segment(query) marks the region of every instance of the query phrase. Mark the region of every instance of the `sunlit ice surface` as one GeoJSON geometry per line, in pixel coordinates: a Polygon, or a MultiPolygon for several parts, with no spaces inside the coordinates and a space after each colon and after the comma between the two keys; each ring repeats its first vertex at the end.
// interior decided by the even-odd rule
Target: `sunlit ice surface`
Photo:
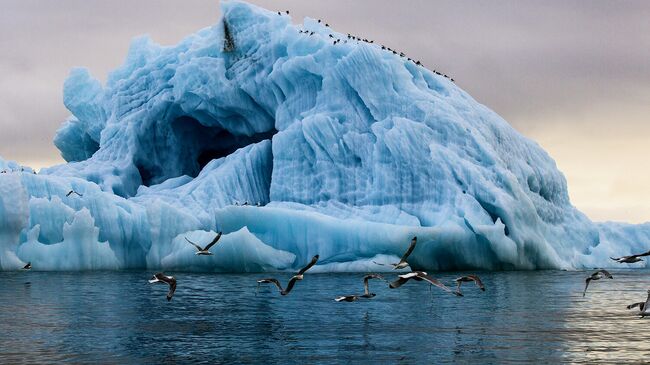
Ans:
{"type": "MultiPolygon", "coordinates": [[[[450,362],[473,363],[552,363],[643,362],[650,353],[650,346],[642,337],[650,323],[625,308],[627,304],[645,300],[650,281],[647,270],[611,270],[615,279],[593,282],[583,299],[584,280],[591,272],[552,271],[479,273],[488,289],[483,293],[471,284],[462,287],[465,297],[455,297],[422,283],[410,282],[395,291],[379,280],[370,283],[371,291],[378,294],[374,299],[347,303],[334,302],[336,296],[363,292],[362,273],[307,274],[288,296],[281,296],[273,285],[257,287],[257,280],[270,274],[207,274],[166,272],[178,278],[178,288],[172,302],[165,301],[166,285],[148,285],[151,272],[0,272],[3,289],[0,293],[0,362],[42,364],[68,362],[129,363],[186,363],[190,362],[290,364],[319,363],[443,363],[450,362]]],[[[434,275],[450,286],[460,273],[439,273],[434,275]]],[[[289,272],[275,275],[284,284],[290,276],[289,272]]],[[[397,274],[385,274],[390,281],[397,274]]]]}

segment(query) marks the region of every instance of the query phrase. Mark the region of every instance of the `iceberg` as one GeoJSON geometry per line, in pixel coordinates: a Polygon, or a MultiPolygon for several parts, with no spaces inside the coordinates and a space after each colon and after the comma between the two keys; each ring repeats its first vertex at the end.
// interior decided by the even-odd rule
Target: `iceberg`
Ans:
{"type": "Polygon", "coordinates": [[[315,253],[321,256],[315,271],[377,271],[390,269],[375,263],[396,262],[415,235],[419,242],[409,261],[412,269],[441,270],[477,269],[494,270],[606,267],[615,264],[609,257],[647,249],[650,242],[650,224],[594,223],[570,204],[566,180],[551,157],[537,144],[518,133],[507,122],[459,88],[453,81],[376,45],[352,39],[310,18],[295,26],[290,17],[239,1],[222,1],[222,18],[215,25],[192,34],[174,46],[159,46],[146,37],[134,38],[123,66],[110,73],[104,86],[84,68],[73,69],[64,86],[64,104],[72,114],[62,125],[53,141],[67,163],[41,170],[39,174],[0,158],[0,212],[0,270],[15,270],[32,261],[33,270],[158,269],[221,272],[281,271],[301,268],[315,253]],[[215,256],[197,257],[183,237],[206,243],[220,230],[225,234],[212,250],[215,256]]]}

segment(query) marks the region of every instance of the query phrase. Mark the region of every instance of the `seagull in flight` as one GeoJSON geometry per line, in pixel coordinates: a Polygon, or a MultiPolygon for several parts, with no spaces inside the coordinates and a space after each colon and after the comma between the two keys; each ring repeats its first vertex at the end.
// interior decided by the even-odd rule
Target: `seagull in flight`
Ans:
{"type": "Polygon", "coordinates": [[[650,256],[650,251],[648,251],[644,253],[631,255],[627,256],[623,256],[618,258],[611,257],[609,258],[619,263],[633,263],[641,261],[644,261],[640,257],[646,256],[650,256]]]}
{"type": "Polygon", "coordinates": [[[463,282],[469,282],[474,281],[479,289],[483,291],[485,291],[485,289],[484,285],[479,277],[475,275],[466,275],[468,276],[463,276],[456,279],[454,280],[457,284],[457,293],[461,293],[460,289],[463,282]]]}
{"type": "Polygon", "coordinates": [[[398,288],[407,282],[412,279],[416,281],[424,281],[454,295],[459,296],[463,296],[461,292],[454,291],[436,279],[430,276],[425,272],[419,271],[416,271],[401,275],[398,275],[398,279],[390,283],[389,286],[392,290],[398,288]]]}
{"type": "MultiPolygon", "coordinates": [[[[417,237],[413,237],[411,241],[410,245],[398,263],[389,264],[393,266],[393,269],[400,269],[405,268],[409,265],[407,261],[408,256],[413,252],[417,243],[417,237]]],[[[372,262],[378,265],[385,266],[385,264],[382,264],[374,261],[372,262]]]]}
{"type": "Polygon", "coordinates": [[[649,307],[650,303],[650,290],[647,291],[648,295],[648,296],[645,302],[639,302],[631,304],[627,306],[627,309],[631,309],[637,307],[639,308],[639,314],[643,317],[649,315],[650,315],[647,311],[649,307]]]}
{"type": "Polygon", "coordinates": [[[168,301],[171,301],[173,295],[176,289],[177,283],[176,279],[172,276],[167,276],[165,275],[161,272],[154,274],[154,276],[149,281],[149,283],[159,283],[157,282],[165,283],[169,285],[169,291],[166,297],[168,301]]]}
{"type": "Polygon", "coordinates": [[[189,242],[191,244],[198,250],[195,254],[196,255],[214,255],[208,250],[218,242],[222,235],[222,234],[221,230],[216,236],[208,245],[203,248],[197,244],[191,241],[186,237],[185,236],[185,240],[189,242]]]}
{"type": "Polygon", "coordinates": [[[80,197],[84,196],[83,195],[78,193],[79,192],[73,191],[75,190],[70,190],[66,195],[66,197],[68,197],[73,194],[75,194],[80,197]]]}
{"type": "Polygon", "coordinates": [[[603,278],[606,278],[613,279],[613,276],[606,270],[602,269],[593,273],[588,277],[586,279],[586,283],[585,288],[583,292],[583,298],[586,294],[586,292],[589,285],[592,280],[599,280],[603,278]]]}
{"type": "Polygon", "coordinates": [[[376,294],[369,291],[369,279],[376,279],[385,280],[382,275],[376,274],[369,274],[364,277],[364,294],[360,295],[352,295],[340,296],[334,299],[338,302],[344,301],[347,302],[351,302],[355,301],[360,298],[365,298],[370,299],[376,296],[376,294]]]}
{"type": "Polygon", "coordinates": [[[31,270],[32,266],[31,262],[29,262],[21,269],[24,270],[31,270]]]}
{"type": "Polygon", "coordinates": [[[303,280],[305,272],[315,265],[319,258],[319,255],[315,255],[310,262],[291,278],[287,284],[287,288],[283,288],[279,281],[275,278],[269,278],[261,279],[257,281],[258,285],[257,289],[259,290],[260,284],[265,283],[271,283],[277,286],[281,295],[283,296],[288,294],[293,288],[297,280],[303,280]]]}

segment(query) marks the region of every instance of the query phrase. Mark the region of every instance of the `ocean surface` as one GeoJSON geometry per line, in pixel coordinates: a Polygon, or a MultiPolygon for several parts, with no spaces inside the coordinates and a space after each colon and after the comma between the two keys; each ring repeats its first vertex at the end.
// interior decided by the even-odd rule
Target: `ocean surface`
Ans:
{"type": "MultiPolygon", "coordinates": [[[[650,284],[650,271],[622,269],[611,271],[615,279],[592,282],[585,298],[581,294],[587,272],[550,271],[479,273],[488,289],[482,293],[471,283],[463,287],[464,297],[456,297],[420,282],[410,282],[395,291],[380,281],[371,281],[371,291],[378,295],[373,299],[341,304],[332,300],[338,295],[363,293],[362,273],[307,274],[288,296],[281,297],[274,286],[263,286],[256,295],[256,280],[270,274],[206,274],[167,272],[177,277],[178,288],[172,302],[166,302],[167,285],[147,284],[152,272],[92,272],[80,273],[20,272],[0,273],[0,364],[50,364],[73,363],[116,364],[252,363],[259,364],[319,364],[371,363],[410,364],[458,363],[636,363],[650,360],[650,344],[645,335],[650,327],[650,318],[642,319],[626,308],[627,304],[645,300],[650,284]]],[[[441,273],[434,276],[450,284],[461,273],[441,273]]],[[[291,274],[277,274],[284,284],[291,274]]],[[[396,274],[385,274],[391,280],[396,274]]]]}

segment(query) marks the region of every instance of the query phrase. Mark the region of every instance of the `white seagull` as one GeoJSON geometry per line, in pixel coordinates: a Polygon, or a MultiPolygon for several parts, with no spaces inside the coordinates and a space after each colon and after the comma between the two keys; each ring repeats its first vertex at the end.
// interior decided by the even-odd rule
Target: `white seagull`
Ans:
{"type": "Polygon", "coordinates": [[[216,236],[208,245],[203,248],[197,244],[191,241],[186,237],[185,236],[185,240],[189,242],[191,244],[198,250],[195,254],[196,255],[214,255],[208,250],[218,242],[222,235],[222,232],[219,232],[216,236]]]}
{"type": "Polygon", "coordinates": [[[585,279],[586,283],[585,288],[583,292],[583,298],[586,294],[586,292],[591,280],[599,280],[603,278],[606,278],[613,279],[613,276],[606,270],[602,269],[593,273],[588,277],[585,279]]]}
{"type": "MultiPolygon", "coordinates": [[[[392,263],[393,269],[400,269],[405,268],[409,265],[407,261],[407,260],[409,256],[414,250],[417,243],[417,237],[413,237],[411,241],[410,245],[398,263],[392,263]]],[[[386,265],[373,261],[373,263],[384,266],[386,265]]]]}
{"type": "Polygon", "coordinates": [[[407,282],[412,279],[416,281],[424,281],[454,295],[459,296],[463,296],[460,292],[454,291],[436,279],[430,276],[425,272],[420,271],[416,271],[401,275],[398,275],[398,279],[390,283],[389,286],[392,289],[398,288],[407,282]]]}
{"type": "Polygon", "coordinates": [[[351,302],[355,301],[360,298],[365,298],[370,299],[376,296],[376,294],[369,291],[369,279],[378,279],[385,280],[382,275],[376,274],[369,274],[364,277],[364,294],[360,295],[352,295],[340,296],[334,299],[338,302],[344,301],[347,302],[351,302]]]}
{"type": "Polygon", "coordinates": [[[167,276],[165,275],[161,272],[154,274],[154,276],[149,281],[149,283],[159,283],[157,282],[165,283],[169,285],[169,291],[166,297],[168,301],[170,301],[176,289],[177,283],[176,279],[172,276],[167,276]]]}
{"type": "Polygon", "coordinates": [[[258,283],[257,290],[259,290],[260,284],[265,283],[272,283],[276,285],[279,291],[282,296],[287,295],[291,291],[295,284],[299,280],[303,280],[305,272],[315,265],[319,258],[319,255],[315,255],[309,263],[304,267],[295,275],[290,279],[288,283],[286,288],[282,288],[282,286],[278,280],[274,278],[266,278],[258,280],[257,283],[258,283]]]}

